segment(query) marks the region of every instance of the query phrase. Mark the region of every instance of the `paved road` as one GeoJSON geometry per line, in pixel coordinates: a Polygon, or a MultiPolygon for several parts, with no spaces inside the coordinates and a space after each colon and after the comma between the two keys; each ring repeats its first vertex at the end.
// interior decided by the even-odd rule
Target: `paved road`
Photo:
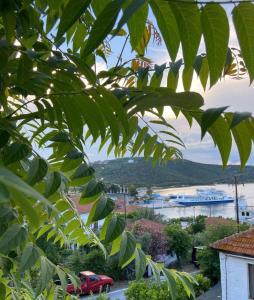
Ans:
{"type": "MultiPolygon", "coordinates": [[[[125,298],[124,293],[126,289],[119,289],[121,290],[113,291],[107,294],[110,298],[110,300],[125,300],[125,298]]],[[[97,300],[95,299],[99,296],[97,295],[93,296],[88,296],[82,297],[79,299],[88,300],[97,300]]]]}
{"type": "Polygon", "coordinates": [[[220,284],[218,284],[216,285],[210,289],[210,290],[199,297],[198,298],[197,300],[220,300],[221,298],[221,288],[220,284]]]}

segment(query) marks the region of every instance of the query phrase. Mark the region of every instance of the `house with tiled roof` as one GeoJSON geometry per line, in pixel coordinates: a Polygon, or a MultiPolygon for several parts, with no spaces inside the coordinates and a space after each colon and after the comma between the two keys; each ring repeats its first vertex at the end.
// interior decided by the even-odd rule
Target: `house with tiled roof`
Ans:
{"type": "Polygon", "coordinates": [[[218,241],[211,245],[212,248],[219,251],[220,259],[221,278],[222,296],[222,300],[247,300],[254,299],[254,229],[250,229],[250,230],[230,236],[218,241]]]}

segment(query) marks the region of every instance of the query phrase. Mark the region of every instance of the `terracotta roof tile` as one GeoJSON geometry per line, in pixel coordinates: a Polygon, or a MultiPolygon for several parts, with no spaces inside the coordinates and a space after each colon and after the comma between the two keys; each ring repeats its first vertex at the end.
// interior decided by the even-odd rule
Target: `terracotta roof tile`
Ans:
{"type": "Polygon", "coordinates": [[[226,252],[247,256],[254,257],[254,230],[253,228],[249,230],[241,233],[230,236],[216,242],[211,245],[212,248],[221,251],[226,252]]]}
{"type": "MultiPolygon", "coordinates": [[[[84,214],[89,213],[94,203],[83,205],[79,203],[79,197],[75,196],[73,196],[69,198],[72,202],[76,208],[79,214],[84,214]]],[[[116,205],[115,212],[120,213],[124,213],[125,211],[124,204],[124,200],[122,199],[117,199],[115,202],[116,205]]],[[[141,206],[133,205],[128,205],[127,203],[126,207],[126,211],[127,213],[131,213],[141,208],[139,207],[141,206]]]]}
{"type": "Polygon", "coordinates": [[[205,223],[206,227],[212,226],[225,225],[236,225],[236,221],[232,220],[233,219],[228,219],[220,217],[208,217],[205,219],[205,223]]]}

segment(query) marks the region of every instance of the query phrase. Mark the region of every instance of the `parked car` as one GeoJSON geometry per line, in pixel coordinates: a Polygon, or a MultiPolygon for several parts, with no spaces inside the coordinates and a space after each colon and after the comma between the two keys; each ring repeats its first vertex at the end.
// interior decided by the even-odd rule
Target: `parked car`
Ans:
{"type": "Polygon", "coordinates": [[[80,282],[80,286],[76,290],[72,283],[67,284],[67,292],[71,294],[88,294],[95,293],[103,291],[104,292],[109,292],[111,287],[113,284],[113,279],[105,275],[98,275],[92,272],[88,271],[84,271],[79,273],[80,282]]]}

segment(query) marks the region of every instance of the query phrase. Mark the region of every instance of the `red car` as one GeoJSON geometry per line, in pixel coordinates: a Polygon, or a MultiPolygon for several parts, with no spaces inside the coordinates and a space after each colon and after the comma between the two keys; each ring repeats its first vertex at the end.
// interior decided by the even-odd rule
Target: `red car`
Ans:
{"type": "Polygon", "coordinates": [[[73,284],[68,284],[67,288],[67,292],[71,294],[88,294],[95,293],[103,291],[104,292],[109,292],[111,287],[113,284],[113,279],[105,275],[96,275],[95,273],[88,271],[84,271],[79,273],[80,281],[81,285],[76,290],[73,284]]]}

